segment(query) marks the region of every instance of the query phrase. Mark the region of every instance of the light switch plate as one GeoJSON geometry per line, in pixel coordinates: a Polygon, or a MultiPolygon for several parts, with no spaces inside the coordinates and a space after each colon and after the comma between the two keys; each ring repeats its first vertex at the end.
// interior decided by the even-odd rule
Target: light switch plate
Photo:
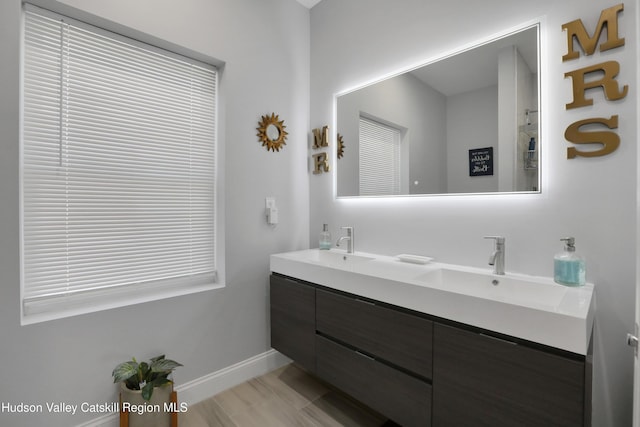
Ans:
{"type": "Polygon", "coordinates": [[[274,208],[276,206],[276,202],[274,197],[269,197],[265,198],[265,208],[268,209],[274,208]]]}

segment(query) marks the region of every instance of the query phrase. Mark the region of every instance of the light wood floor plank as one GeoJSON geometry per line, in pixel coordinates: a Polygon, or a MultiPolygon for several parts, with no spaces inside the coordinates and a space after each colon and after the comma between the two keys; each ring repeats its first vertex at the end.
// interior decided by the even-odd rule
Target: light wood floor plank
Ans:
{"type": "Polygon", "coordinates": [[[365,427],[377,427],[381,426],[385,423],[386,419],[361,405],[354,402],[345,396],[337,392],[331,391],[319,398],[303,409],[303,412],[312,415],[319,420],[322,420],[324,426],[365,427]]]}
{"type": "Polygon", "coordinates": [[[329,391],[326,387],[294,364],[290,364],[271,372],[257,379],[267,385],[278,397],[298,410],[303,408],[329,391]]]}
{"type": "Polygon", "coordinates": [[[199,403],[190,406],[187,412],[179,414],[179,427],[342,427],[379,427],[385,424],[385,418],[329,387],[294,364],[290,364],[261,376],[250,380],[199,403]]]}
{"type": "Polygon", "coordinates": [[[212,397],[189,407],[188,412],[179,414],[179,427],[238,427],[221,407],[216,402],[212,397]]]}

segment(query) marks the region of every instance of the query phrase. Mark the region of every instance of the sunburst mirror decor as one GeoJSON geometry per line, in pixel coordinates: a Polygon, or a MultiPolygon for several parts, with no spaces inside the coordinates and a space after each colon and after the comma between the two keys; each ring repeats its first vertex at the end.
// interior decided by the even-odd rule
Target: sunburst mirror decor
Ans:
{"type": "Polygon", "coordinates": [[[285,140],[288,133],[283,129],[287,128],[284,124],[284,120],[279,120],[278,116],[273,113],[270,115],[265,115],[261,117],[261,121],[259,122],[258,133],[257,135],[262,143],[262,146],[266,146],[268,151],[270,150],[274,151],[279,151],[282,146],[286,144],[285,140]]]}
{"type": "Polygon", "coordinates": [[[341,136],[338,132],[337,137],[337,158],[339,159],[343,157],[344,153],[344,144],[342,134],[341,136]]]}

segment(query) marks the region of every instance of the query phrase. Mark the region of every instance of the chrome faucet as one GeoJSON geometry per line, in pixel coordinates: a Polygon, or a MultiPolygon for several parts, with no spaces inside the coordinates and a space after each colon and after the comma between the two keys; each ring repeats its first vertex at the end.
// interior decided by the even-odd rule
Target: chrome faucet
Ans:
{"type": "Polygon", "coordinates": [[[495,239],[495,245],[493,253],[490,255],[488,264],[495,267],[494,268],[493,274],[504,275],[505,273],[505,238],[501,236],[485,236],[485,239],[495,239]]]}
{"type": "Polygon", "coordinates": [[[347,234],[348,235],[340,237],[337,241],[335,245],[339,247],[341,242],[344,240],[348,240],[347,249],[347,253],[353,253],[354,251],[354,231],[353,227],[349,226],[344,226],[340,228],[347,230],[347,234]]]}

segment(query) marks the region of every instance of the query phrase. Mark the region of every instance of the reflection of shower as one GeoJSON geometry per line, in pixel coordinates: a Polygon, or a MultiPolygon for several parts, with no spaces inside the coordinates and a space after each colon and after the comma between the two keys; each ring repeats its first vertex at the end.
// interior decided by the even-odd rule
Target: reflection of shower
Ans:
{"type": "Polygon", "coordinates": [[[527,190],[537,191],[537,178],[538,158],[536,143],[539,143],[537,129],[537,117],[532,118],[531,114],[537,114],[538,110],[525,109],[525,125],[522,126],[523,133],[521,138],[521,148],[523,152],[524,170],[530,172],[525,179],[527,190]]]}

